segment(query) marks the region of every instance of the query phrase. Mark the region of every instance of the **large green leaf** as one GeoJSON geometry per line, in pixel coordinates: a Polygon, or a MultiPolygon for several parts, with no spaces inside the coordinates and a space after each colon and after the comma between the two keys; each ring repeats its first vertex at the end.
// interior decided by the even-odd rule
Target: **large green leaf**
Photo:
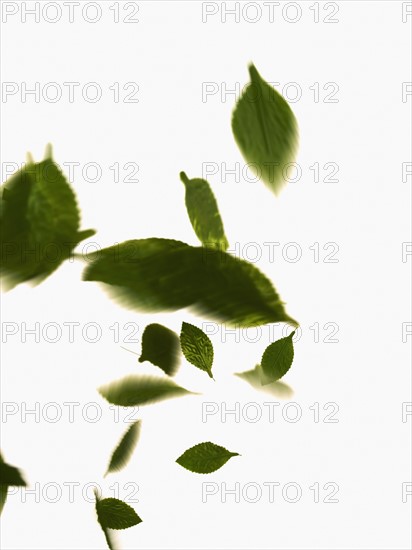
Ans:
{"type": "Polygon", "coordinates": [[[224,232],[223,224],[215,197],[207,181],[199,178],[193,179],[189,179],[185,173],[181,172],[180,177],[186,188],[185,199],[187,211],[193,228],[198,238],[204,246],[215,248],[226,251],[229,245],[224,232]]]}
{"type": "Polygon", "coordinates": [[[237,143],[246,161],[250,163],[250,167],[273,192],[278,193],[284,183],[284,176],[287,164],[293,161],[298,139],[297,122],[291,109],[283,97],[261,77],[253,64],[250,64],[249,69],[251,81],[236,105],[232,118],[232,129],[237,143]]]}
{"type": "Polygon", "coordinates": [[[163,370],[168,376],[173,376],[177,370],[179,362],[179,353],[180,351],[179,338],[176,333],[160,324],[151,324],[145,327],[142,339],[142,352],[138,362],[149,361],[163,370]]]}
{"type": "Polygon", "coordinates": [[[131,424],[131,425],[123,436],[121,440],[112,455],[106,474],[112,472],[119,471],[126,466],[135,448],[139,438],[141,426],[141,421],[139,420],[131,424]]]}
{"type": "Polygon", "coordinates": [[[187,361],[203,371],[207,372],[210,378],[214,378],[211,371],[213,362],[214,354],[213,346],[211,341],[207,335],[202,330],[195,326],[188,323],[183,322],[180,337],[180,342],[182,351],[187,361]]]}
{"type": "Polygon", "coordinates": [[[293,338],[295,331],[294,331],[288,336],[280,339],[274,342],[267,347],[262,357],[261,363],[262,373],[262,384],[266,385],[278,380],[285,375],[292,365],[294,355],[293,338]]]}
{"type": "Polygon", "coordinates": [[[114,529],[119,530],[129,528],[142,522],[141,518],[136,513],[134,509],[124,502],[115,498],[106,498],[101,500],[97,499],[96,502],[96,510],[99,522],[103,529],[114,529]]]}
{"type": "Polygon", "coordinates": [[[72,251],[80,241],[95,233],[91,230],[79,232],[80,217],[74,193],[59,168],[49,156],[40,163],[29,163],[10,178],[1,189],[0,212],[1,256],[1,271],[5,276],[7,286],[12,287],[20,283],[28,281],[40,282],[49,275],[66,259],[70,257],[72,251]]]}
{"type": "Polygon", "coordinates": [[[186,469],[196,473],[205,474],[211,473],[219,469],[232,457],[240,455],[226,450],[225,448],[210,442],[205,442],[196,445],[184,452],[176,461],[179,464],[186,469]]]}
{"type": "Polygon", "coordinates": [[[179,386],[170,379],[153,377],[142,375],[130,375],[98,389],[99,393],[109,402],[115,405],[126,406],[134,406],[143,405],[178,396],[191,394],[191,392],[179,386]]]}
{"type": "Polygon", "coordinates": [[[196,312],[230,325],[253,326],[273,322],[286,322],[297,324],[286,313],[279,297],[270,281],[253,265],[221,251],[202,247],[191,247],[183,243],[162,239],[144,239],[127,242],[101,251],[90,257],[92,261],[85,271],[84,279],[90,281],[98,281],[111,285],[112,294],[125,306],[144,311],[173,311],[188,307],[194,308],[196,312]]]}

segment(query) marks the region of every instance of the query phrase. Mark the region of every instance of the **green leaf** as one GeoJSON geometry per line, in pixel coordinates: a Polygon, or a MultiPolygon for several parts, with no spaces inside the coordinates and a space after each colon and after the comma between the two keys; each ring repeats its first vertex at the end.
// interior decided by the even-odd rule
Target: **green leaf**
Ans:
{"type": "Polygon", "coordinates": [[[186,469],[196,473],[205,474],[211,473],[221,468],[231,457],[240,456],[238,453],[233,453],[220,446],[210,442],[205,442],[196,445],[186,451],[175,461],[186,469]]]}
{"type": "Polygon", "coordinates": [[[101,500],[96,500],[96,510],[99,522],[103,529],[113,529],[120,530],[132,527],[142,522],[141,518],[136,513],[134,509],[124,502],[115,498],[108,498],[101,500]]]}
{"type": "Polygon", "coordinates": [[[4,461],[2,456],[0,452],[0,516],[4,506],[7,499],[8,487],[11,486],[25,486],[27,485],[19,469],[4,462],[4,461]]]}
{"type": "Polygon", "coordinates": [[[183,353],[188,362],[189,362],[198,368],[208,373],[209,377],[213,378],[211,370],[213,362],[214,354],[213,346],[211,341],[207,335],[202,330],[195,326],[188,323],[183,322],[180,337],[180,344],[183,353]]]}
{"type": "Polygon", "coordinates": [[[115,405],[126,406],[134,406],[143,405],[178,396],[191,394],[192,393],[174,383],[172,380],[147,376],[135,376],[131,375],[99,388],[99,393],[109,402],[115,405]]]}
{"type": "Polygon", "coordinates": [[[111,531],[103,524],[101,523],[98,512],[98,507],[101,501],[101,498],[99,497],[97,489],[95,488],[94,492],[95,496],[95,507],[98,521],[103,532],[105,536],[106,542],[109,549],[110,550],[115,550],[115,545],[114,538],[111,531]]]}
{"type": "Polygon", "coordinates": [[[283,382],[277,381],[267,384],[262,386],[262,380],[263,380],[261,367],[258,363],[255,368],[250,370],[239,373],[234,374],[249,384],[255,389],[262,392],[279,397],[277,398],[289,399],[293,396],[293,392],[292,388],[283,382]]]}
{"type": "Polygon", "coordinates": [[[242,95],[234,110],[232,118],[232,129],[237,143],[242,154],[256,174],[276,195],[284,184],[285,165],[293,161],[298,141],[298,132],[296,119],[289,105],[281,95],[261,77],[252,63],[249,68],[251,82],[242,95]]]}
{"type": "Polygon", "coordinates": [[[172,376],[176,373],[179,362],[179,338],[175,332],[159,324],[151,324],[145,327],[142,339],[142,353],[139,359],[139,362],[149,361],[163,370],[167,375],[172,376]]]}
{"type": "Polygon", "coordinates": [[[1,460],[0,463],[0,485],[11,486],[26,486],[26,482],[25,482],[19,469],[6,463],[1,460]]]}
{"type": "Polygon", "coordinates": [[[218,208],[217,202],[208,182],[202,179],[189,179],[185,173],[181,172],[180,177],[186,188],[185,199],[187,211],[193,228],[197,236],[204,246],[215,248],[226,251],[229,245],[224,232],[223,223],[218,208]]]}
{"type": "Polygon", "coordinates": [[[295,331],[293,331],[290,335],[274,342],[267,347],[262,357],[261,363],[262,371],[262,384],[265,385],[273,382],[283,377],[290,368],[292,364],[294,355],[293,338],[295,331]]]}
{"type": "Polygon", "coordinates": [[[124,305],[142,311],[174,311],[192,306],[195,312],[231,325],[248,326],[279,322],[297,323],[286,314],[283,304],[270,281],[253,265],[221,251],[202,247],[191,247],[183,243],[162,239],[145,239],[126,242],[118,246],[102,250],[91,257],[92,262],[84,271],[84,279],[88,281],[98,281],[111,285],[112,295],[124,305]]]}
{"type": "Polygon", "coordinates": [[[130,426],[122,438],[112,455],[106,474],[116,471],[119,471],[125,467],[130,459],[137,444],[139,438],[141,426],[141,421],[139,420],[130,426]]]}
{"type": "Polygon", "coordinates": [[[6,485],[0,485],[0,515],[1,515],[3,508],[7,499],[8,486],[6,485]]]}
{"type": "Polygon", "coordinates": [[[28,281],[40,282],[52,273],[63,261],[71,256],[72,251],[80,241],[94,233],[93,231],[79,232],[80,217],[74,193],[59,168],[50,157],[39,163],[29,163],[10,178],[1,189],[0,212],[1,256],[1,270],[9,287],[28,281]]]}

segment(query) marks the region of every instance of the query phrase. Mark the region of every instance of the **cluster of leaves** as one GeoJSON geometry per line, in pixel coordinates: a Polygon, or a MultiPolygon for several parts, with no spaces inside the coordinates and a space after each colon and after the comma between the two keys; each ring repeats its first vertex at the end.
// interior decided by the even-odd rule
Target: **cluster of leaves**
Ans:
{"type": "MultiPolygon", "coordinates": [[[[190,179],[181,171],[180,178],[185,187],[185,201],[190,222],[202,246],[194,247],[177,240],[156,238],[130,240],[87,256],[90,262],[83,274],[84,281],[96,281],[107,286],[114,299],[126,307],[145,312],[175,311],[185,308],[232,326],[247,327],[279,322],[298,325],[285,311],[284,305],[270,280],[254,266],[227,253],[229,244],[215,197],[208,182],[198,178],[190,179]]],[[[80,241],[93,235],[95,230],[80,231],[80,217],[75,196],[48,148],[44,160],[37,164],[29,157],[27,164],[6,182],[2,190],[0,210],[1,250],[1,272],[10,288],[24,282],[40,282],[50,275],[65,260],[69,258],[80,241]]],[[[251,82],[239,100],[233,113],[232,127],[235,138],[244,157],[276,195],[283,185],[283,166],[292,160],[297,144],[297,124],[290,107],[280,95],[262,79],[252,64],[249,68],[251,82]]],[[[145,405],[164,399],[191,394],[172,380],[177,371],[181,355],[190,363],[213,379],[212,369],[214,357],[213,345],[208,336],[196,326],[183,322],[180,336],[160,324],[149,324],[144,331],[139,362],[149,361],[162,370],[165,376],[130,375],[100,388],[99,392],[110,403],[121,406],[145,405]]],[[[293,361],[293,334],[269,345],[256,369],[237,374],[255,387],[270,387],[287,372],[293,361]]],[[[221,468],[230,458],[239,455],[211,442],[202,442],[185,451],[175,462],[194,473],[207,474],[221,468]]],[[[109,547],[114,547],[111,530],[128,528],[142,521],[132,508],[120,500],[111,498],[101,499],[96,493],[96,513],[109,547]]],[[[112,453],[106,474],[118,471],[126,466],[138,442],[142,421],[137,421],[129,427],[112,453]]],[[[4,505],[8,485],[26,485],[18,470],[4,463],[0,456],[0,496],[4,505]]]]}

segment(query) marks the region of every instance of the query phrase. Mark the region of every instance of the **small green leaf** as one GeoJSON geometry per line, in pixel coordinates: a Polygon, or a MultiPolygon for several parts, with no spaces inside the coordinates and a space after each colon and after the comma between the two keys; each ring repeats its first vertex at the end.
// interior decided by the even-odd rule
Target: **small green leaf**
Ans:
{"type": "Polygon", "coordinates": [[[159,324],[150,324],[145,328],[142,339],[142,353],[139,359],[139,362],[149,361],[163,370],[167,375],[172,376],[176,373],[179,362],[179,338],[175,332],[159,324]]]}
{"type": "Polygon", "coordinates": [[[124,502],[115,498],[108,498],[101,500],[96,500],[96,509],[99,522],[103,529],[114,529],[119,530],[129,528],[142,522],[141,518],[136,513],[134,509],[124,502]]]}
{"type": "Polygon", "coordinates": [[[180,177],[186,188],[185,199],[187,211],[193,228],[197,236],[204,246],[215,248],[226,251],[229,245],[224,232],[223,223],[218,208],[217,202],[208,182],[202,179],[189,179],[184,172],[180,172],[180,177]]]}
{"type": "Polygon", "coordinates": [[[205,442],[196,445],[193,447],[185,451],[176,461],[180,465],[190,471],[203,474],[211,473],[219,469],[232,457],[241,455],[229,451],[223,447],[210,442],[205,442]]]}
{"type": "Polygon", "coordinates": [[[139,420],[130,426],[122,438],[112,455],[106,474],[116,471],[119,471],[126,466],[137,444],[139,438],[141,426],[141,421],[139,420]]]}
{"type": "Polygon", "coordinates": [[[279,322],[297,323],[286,314],[283,304],[270,281],[253,265],[219,250],[201,247],[191,247],[181,242],[164,239],[144,239],[131,241],[100,251],[89,258],[91,262],[84,272],[84,279],[88,281],[99,281],[109,285],[113,295],[123,305],[143,311],[174,311],[192,306],[195,312],[228,324],[244,327],[279,322]]]}
{"type": "Polygon", "coordinates": [[[276,195],[285,182],[285,166],[293,160],[297,145],[298,137],[297,122],[291,109],[283,97],[261,77],[253,64],[249,68],[251,81],[236,105],[232,118],[232,129],[237,143],[242,154],[256,174],[276,195]]]}
{"type": "Polygon", "coordinates": [[[92,230],[79,232],[80,218],[75,196],[60,169],[49,156],[40,163],[29,163],[10,178],[2,187],[0,205],[1,261],[1,269],[6,278],[7,286],[12,287],[20,283],[29,281],[40,282],[51,274],[63,261],[71,256],[71,252],[81,240],[93,234],[92,230]]]}
{"type": "Polygon", "coordinates": [[[283,382],[277,381],[262,386],[262,380],[263,380],[261,367],[258,363],[255,368],[250,370],[234,374],[249,384],[255,389],[262,392],[284,399],[289,399],[293,396],[293,392],[292,388],[283,382]]]}
{"type": "Polygon", "coordinates": [[[211,341],[207,335],[202,330],[195,326],[188,323],[183,322],[180,337],[180,344],[183,353],[188,362],[189,362],[198,368],[208,373],[209,377],[213,378],[211,370],[213,362],[214,354],[213,346],[211,341]]]}
{"type": "Polygon", "coordinates": [[[295,331],[293,331],[290,335],[274,342],[267,347],[262,357],[261,363],[262,371],[262,384],[264,385],[269,384],[283,377],[290,368],[292,364],[294,355],[293,338],[295,331]]]}
{"type": "Polygon", "coordinates": [[[116,405],[125,406],[134,406],[143,405],[178,396],[191,394],[192,393],[174,383],[172,380],[147,376],[135,376],[131,375],[99,388],[99,393],[109,402],[116,405]]]}

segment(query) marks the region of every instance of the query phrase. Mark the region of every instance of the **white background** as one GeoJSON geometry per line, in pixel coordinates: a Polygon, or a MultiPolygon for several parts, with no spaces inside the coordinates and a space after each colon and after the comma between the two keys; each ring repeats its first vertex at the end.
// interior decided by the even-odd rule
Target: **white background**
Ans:
{"type": "MultiPolygon", "coordinates": [[[[295,346],[295,362],[284,380],[295,392],[282,397],[260,393],[232,374],[253,368],[271,339],[281,337],[283,327],[262,328],[261,338],[252,343],[257,331],[240,332],[240,341],[217,326],[211,336],[215,349],[215,382],[183,361],[176,382],[203,395],[186,397],[142,408],[134,418],[143,418],[142,437],[126,470],[102,479],[112,450],[127,427],[125,410],[115,423],[114,412],[95,390],[101,385],[130,373],[157,371],[120,348],[121,344],[140,354],[140,343],[126,343],[127,322],[138,328],[137,340],[149,322],[160,322],[179,332],[183,320],[202,326],[203,320],[182,311],[166,315],[144,315],[118,307],[97,284],[81,282],[82,262],[67,263],[36,289],[25,284],[2,296],[2,328],[17,327],[18,333],[8,336],[2,352],[2,400],[18,413],[1,417],[1,447],[5,459],[23,470],[32,490],[37,486],[39,496],[22,492],[10,496],[2,514],[1,544],[3,549],[102,549],[105,543],[92,504],[81,493],[87,483],[98,482],[105,497],[116,496],[128,501],[126,483],[138,484],[137,503],[130,502],[144,522],[117,535],[123,549],[410,549],[410,496],[402,503],[402,483],[410,483],[410,416],[402,423],[402,403],[410,402],[410,337],[402,341],[402,323],[411,323],[409,279],[411,256],[402,262],[402,243],[410,241],[410,176],[402,182],[402,163],[410,162],[410,95],[402,102],[402,83],[410,81],[410,20],[402,22],[402,2],[338,2],[337,24],[322,22],[331,9],[320,2],[320,23],[314,23],[313,1],[297,3],[301,16],[281,2],[270,23],[268,6],[254,3],[237,23],[233,15],[222,21],[224,5],[211,3],[219,12],[202,21],[202,2],[138,2],[137,24],[122,22],[135,3],[119,4],[119,23],[114,22],[113,2],[101,2],[101,20],[87,23],[78,7],[71,24],[66,7],[56,23],[22,17],[23,3],[9,2],[19,10],[2,24],[2,79],[18,85],[17,94],[3,97],[3,164],[22,163],[28,150],[40,161],[46,143],[52,142],[57,163],[79,162],[73,183],[82,212],[82,228],[96,227],[98,234],[90,240],[102,247],[130,238],[169,237],[197,244],[184,207],[184,188],[177,175],[184,169],[190,177],[202,177],[202,162],[218,163],[219,171],[208,178],[216,195],[232,250],[256,257],[256,242],[261,255],[256,264],[272,279],[291,315],[301,323],[302,336],[295,346]],[[269,82],[297,83],[302,95],[292,106],[300,125],[299,163],[303,175],[276,198],[263,184],[221,173],[221,162],[231,169],[244,163],[231,134],[230,119],[235,97],[220,92],[247,83],[250,60],[269,82]],[[189,473],[174,462],[186,448],[208,439],[242,455],[207,477],[189,473]],[[55,103],[20,94],[24,81],[28,88],[57,81],[64,95],[55,103]],[[138,163],[138,183],[114,182],[112,164],[138,163]],[[339,182],[314,182],[312,165],[321,164],[336,162],[339,182]],[[89,82],[97,82],[103,91],[101,101],[88,103],[80,91],[89,82]],[[82,177],[81,168],[93,161],[102,167],[101,181],[93,183],[82,177]],[[302,489],[301,499],[293,504],[281,496],[285,484],[292,482],[302,489]],[[80,332],[89,322],[100,324],[102,337],[92,344],[80,332]],[[41,332],[48,322],[62,326],[62,338],[54,344],[41,332]],[[124,103],[124,83],[137,82],[139,103],[124,103]],[[296,242],[303,257],[291,263],[281,253],[289,242],[296,242]],[[337,503],[324,503],[326,482],[338,484],[337,503]],[[218,483],[219,492],[202,503],[202,482],[218,483]],[[339,407],[334,423],[325,423],[323,405],[333,402],[339,407]],[[231,495],[222,503],[222,482],[231,488],[240,483],[240,503],[231,495]],[[335,103],[323,103],[328,81],[339,85],[335,103]],[[325,263],[325,242],[339,245],[335,263],[325,263]],[[214,402],[220,411],[202,423],[202,403],[214,402]],[[338,324],[337,343],[325,343],[327,322],[338,324]],[[40,327],[39,343],[30,334],[23,343],[23,324],[40,327]],[[263,490],[260,500],[252,504],[253,488],[244,496],[242,490],[247,482],[263,490]],[[52,424],[49,403],[54,401],[62,411],[62,420],[52,424]],[[79,82],[73,104],[69,102],[64,82],[79,82]],[[202,84],[214,83],[218,93],[202,99],[202,84]],[[69,343],[67,322],[80,323],[73,343],[69,343]],[[72,424],[64,402],[79,402],[72,424]],[[269,502],[267,482],[278,482],[274,502],[269,502]],[[92,401],[100,406],[101,420],[89,421],[96,409],[86,407],[92,401]],[[278,402],[273,423],[264,402],[278,402]],[[219,414],[239,402],[240,416],[219,414]],[[120,82],[120,102],[114,103],[112,85],[120,82]],[[319,483],[321,502],[314,503],[313,483],[319,483]],[[24,415],[24,407],[33,409],[37,401],[40,415],[24,415]],[[320,323],[320,342],[314,342],[313,323],[320,323]],[[314,422],[313,403],[320,403],[320,422],[314,422]],[[274,262],[264,242],[276,242],[274,262]],[[318,81],[321,99],[316,103],[312,86],[318,81]],[[312,245],[320,245],[320,261],[315,263],[312,245]],[[287,419],[297,409],[303,416],[296,423],[287,419]],[[68,482],[79,483],[70,502],[68,482]],[[116,322],[121,329],[118,343],[112,328],[116,322]],[[58,486],[63,491],[59,499],[51,503],[58,486]],[[257,409],[263,416],[256,422],[250,421],[257,409]],[[261,7],[261,19],[253,22],[257,7],[261,7]]],[[[45,17],[56,18],[52,5],[45,17]]]]}

